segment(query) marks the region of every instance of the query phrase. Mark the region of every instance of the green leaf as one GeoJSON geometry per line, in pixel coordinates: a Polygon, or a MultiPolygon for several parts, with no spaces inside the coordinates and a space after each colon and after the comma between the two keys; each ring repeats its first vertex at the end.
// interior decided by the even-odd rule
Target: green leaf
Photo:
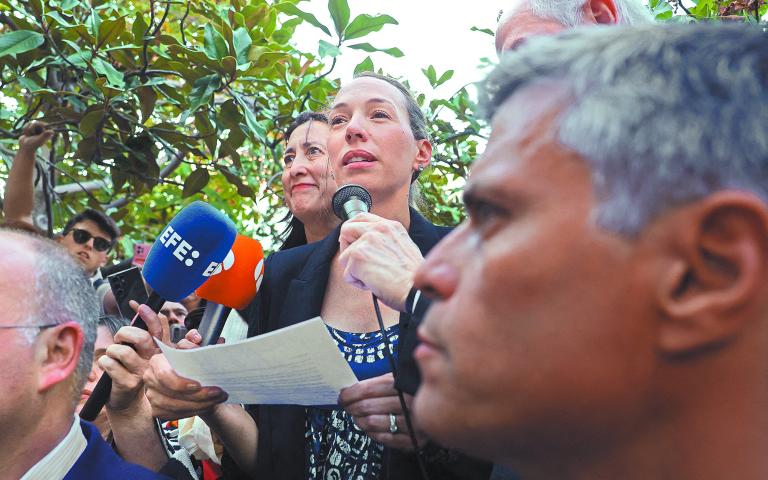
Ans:
{"type": "Polygon", "coordinates": [[[123,74],[117,70],[109,63],[99,58],[93,58],[93,67],[96,72],[102,75],[106,76],[109,85],[119,89],[124,88],[125,84],[123,74]]]}
{"type": "Polygon", "coordinates": [[[81,5],[80,1],[78,0],[64,0],[61,4],[61,9],[64,11],[68,11],[77,6],[81,5]]]}
{"type": "Polygon", "coordinates": [[[293,15],[300,18],[314,26],[320,29],[325,33],[330,36],[331,34],[329,30],[326,26],[319,22],[317,18],[311,13],[305,12],[300,9],[295,5],[290,3],[284,3],[277,6],[278,10],[279,10],[290,15],[293,15]]]}
{"type": "Polygon", "coordinates": [[[104,117],[104,113],[103,109],[99,108],[88,113],[84,115],[82,119],[79,124],[79,129],[82,134],[84,138],[92,136],[96,131],[100,123],[104,117]]]}
{"type": "Polygon", "coordinates": [[[341,50],[337,46],[323,40],[320,40],[318,49],[319,55],[322,58],[330,56],[331,57],[336,57],[341,54],[341,50]]]}
{"type": "Polygon", "coordinates": [[[402,51],[397,48],[381,49],[373,46],[369,43],[361,43],[359,44],[349,45],[349,48],[366,51],[367,52],[381,52],[386,53],[394,57],[398,58],[404,55],[402,51]]]}
{"type": "Polygon", "coordinates": [[[495,32],[493,30],[486,28],[479,28],[474,26],[470,28],[470,31],[476,31],[482,33],[484,33],[493,37],[495,36],[495,32]]]}
{"type": "Polygon", "coordinates": [[[17,30],[0,35],[0,57],[22,53],[35,49],[44,42],[44,36],[37,32],[26,30],[17,30]]]}
{"type": "Polygon", "coordinates": [[[235,103],[231,98],[221,105],[217,117],[220,122],[225,128],[234,129],[239,129],[239,123],[244,119],[235,103]]]}
{"type": "Polygon", "coordinates": [[[124,17],[120,17],[113,20],[111,19],[104,21],[100,27],[97,39],[97,49],[108,44],[113,40],[121,33],[125,30],[125,21],[124,17]]]}
{"type": "Polygon", "coordinates": [[[86,21],[86,25],[90,34],[95,38],[98,38],[101,24],[101,17],[97,14],[95,10],[91,9],[91,13],[86,21]]]}
{"type": "Polygon", "coordinates": [[[235,95],[235,99],[241,106],[247,125],[249,135],[254,142],[266,143],[266,130],[258,121],[251,108],[240,95],[235,95]]]}
{"type": "Polygon", "coordinates": [[[182,194],[182,198],[186,198],[199,192],[207,185],[210,179],[210,175],[207,169],[202,167],[199,167],[194,171],[185,179],[182,194]]]}
{"type": "Polygon", "coordinates": [[[231,78],[235,76],[236,70],[237,62],[235,58],[231,56],[226,56],[220,61],[220,66],[222,70],[227,76],[231,78]]]}
{"type": "Polygon", "coordinates": [[[252,44],[252,40],[247,29],[240,27],[233,32],[233,41],[235,52],[235,56],[237,60],[238,64],[243,64],[248,63],[248,53],[252,44]]]}
{"type": "Polygon", "coordinates": [[[136,93],[139,98],[142,117],[142,123],[145,123],[149,118],[153,112],[158,98],[157,94],[153,88],[148,86],[145,86],[137,88],[136,93]]]}
{"type": "Polygon", "coordinates": [[[427,78],[430,83],[430,85],[435,86],[437,79],[436,72],[434,66],[430,65],[427,69],[422,69],[422,71],[427,78]]]}
{"type": "Polygon", "coordinates": [[[80,50],[75,53],[67,57],[68,61],[73,64],[80,67],[86,68],[92,57],[92,52],[89,50],[80,50]]]}
{"type": "Polygon", "coordinates": [[[246,27],[249,29],[253,29],[257,25],[261,23],[268,13],[269,9],[268,5],[262,5],[256,6],[252,5],[248,5],[243,9],[242,13],[245,18],[246,27]]]}
{"type": "Polygon", "coordinates": [[[134,38],[134,42],[139,45],[143,44],[143,39],[146,32],[148,28],[148,26],[141,13],[138,13],[133,23],[132,27],[132,31],[134,38]]]}
{"type": "Polygon", "coordinates": [[[220,60],[228,54],[228,47],[225,39],[214,27],[211,23],[207,23],[204,30],[204,51],[209,58],[215,60],[220,60]]]}
{"type": "Polygon", "coordinates": [[[375,70],[374,69],[374,65],[372,60],[369,55],[368,57],[360,63],[354,68],[354,74],[371,71],[375,70]]]}
{"type": "Polygon", "coordinates": [[[435,86],[437,86],[441,85],[452,78],[454,74],[454,70],[447,70],[447,71],[443,73],[436,83],[435,86]]]}
{"type": "Polygon", "coordinates": [[[112,166],[111,169],[111,175],[113,187],[113,191],[116,192],[120,191],[127,181],[128,179],[127,173],[123,171],[123,169],[118,166],[112,166]]]}
{"type": "Polygon", "coordinates": [[[35,81],[30,78],[23,76],[18,76],[17,79],[18,83],[24,88],[31,92],[35,91],[41,88],[35,81]]]}
{"type": "Polygon", "coordinates": [[[328,0],[328,8],[334,23],[335,29],[340,39],[343,37],[343,33],[349,22],[350,15],[350,11],[347,0],[328,0]]]}
{"type": "Polygon", "coordinates": [[[229,183],[235,186],[237,190],[239,195],[246,197],[255,197],[255,192],[250,186],[246,185],[240,177],[230,171],[225,167],[220,167],[219,170],[229,183]]]}
{"type": "Polygon", "coordinates": [[[189,106],[188,111],[193,112],[203,105],[209,103],[215,91],[220,86],[220,77],[216,74],[211,74],[200,78],[194,82],[192,91],[189,96],[189,106]]]}
{"type": "Polygon", "coordinates": [[[344,39],[349,40],[361,37],[373,32],[378,31],[385,25],[390,24],[398,25],[398,22],[394,18],[388,15],[379,15],[373,16],[366,14],[361,14],[356,17],[346,28],[344,32],[344,39]]]}
{"type": "Polygon", "coordinates": [[[295,32],[297,26],[302,23],[302,19],[298,18],[292,18],[283,23],[280,29],[276,31],[272,34],[272,39],[276,42],[280,44],[287,44],[293,36],[295,32]]]}
{"type": "Polygon", "coordinates": [[[46,12],[46,16],[47,16],[53,19],[62,26],[70,28],[74,28],[76,24],[71,23],[67,20],[60,14],[54,10],[52,11],[46,12]]]}

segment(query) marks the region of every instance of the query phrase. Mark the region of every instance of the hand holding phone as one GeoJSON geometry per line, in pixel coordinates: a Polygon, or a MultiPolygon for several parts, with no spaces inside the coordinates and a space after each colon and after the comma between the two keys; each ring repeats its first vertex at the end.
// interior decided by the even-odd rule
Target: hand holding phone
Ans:
{"type": "Polygon", "coordinates": [[[119,312],[125,318],[131,320],[135,314],[129,304],[130,300],[134,300],[140,304],[145,304],[148,300],[148,296],[142,276],[139,267],[133,267],[128,269],[118,272],[107,277],[116,300],[119,312]]]}

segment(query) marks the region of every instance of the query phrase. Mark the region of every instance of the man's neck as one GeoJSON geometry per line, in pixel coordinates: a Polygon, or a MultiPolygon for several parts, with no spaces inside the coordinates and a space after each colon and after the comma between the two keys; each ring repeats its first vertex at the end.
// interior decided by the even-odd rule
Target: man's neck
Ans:
{"type": "Polygon", "coordinates": [[[59,444],[69,432],[75,419],[73,412],[66,412],[58,408],[41,408],[43,414],[36,418],[34,425],[24,424],[18,424],[15,429],[4,432],[0,441],[0,465],[4,466],[0,478],[16,479],[20,478],[59,444]]]}
{"type": "Polygon", "coordinates": [[[593,448],[585,444],[580,451],[564,448],[559,463],[556,448],[542,453],[542,458],[528,473],[524,467],[518,470],[527,479],[548,479],[587,480],[607,478],[620,478],[624,480],[643,480],[651,478],[685,480],[702,480],[732,478],[743,480],[759,480],[768,478],[768,387],[761,368],[750,368],[744,360],[741,371],[731,368],[727,377],[722,375],[707,377],[699,371],[681,369],[667,380],[668,384],[678,384],[673,393],[656,402],[657,408],[636,421],[633,428],[628,428],[623,440],[616,439],[593,448]]]}

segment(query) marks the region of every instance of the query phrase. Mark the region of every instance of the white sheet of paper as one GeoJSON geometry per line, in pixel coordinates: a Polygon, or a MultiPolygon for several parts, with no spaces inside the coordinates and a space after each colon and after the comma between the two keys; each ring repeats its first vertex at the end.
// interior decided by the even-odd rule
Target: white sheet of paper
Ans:
{"type": "Polygon", "coordinates": [[[355,375],[332,339],[321,317],[316,318],[262,335],[230,344],[213,345],[189,350],[174,349],[158,342],[171,365],[179,375],[198,381],[205,386],[218,386],[229,394],[229,403],[255,404],[336,405],[340,390],[357,382],[355,375]]]}

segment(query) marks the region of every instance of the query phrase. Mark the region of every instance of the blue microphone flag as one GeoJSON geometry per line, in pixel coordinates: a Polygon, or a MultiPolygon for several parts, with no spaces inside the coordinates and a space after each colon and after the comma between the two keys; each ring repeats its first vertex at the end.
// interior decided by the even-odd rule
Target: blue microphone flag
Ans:
{"type": "Polygon", "coordinates": [[[169,301],[179,302],[204,283],[216,268],[226,257],[233,245],[236,237],[236,227],[229,218],[205,202],[197,201],[190,204],[177,214],[166,227],[155,241],[147,257],[143,271],[146,281],[158,295],[169,301]]]}

